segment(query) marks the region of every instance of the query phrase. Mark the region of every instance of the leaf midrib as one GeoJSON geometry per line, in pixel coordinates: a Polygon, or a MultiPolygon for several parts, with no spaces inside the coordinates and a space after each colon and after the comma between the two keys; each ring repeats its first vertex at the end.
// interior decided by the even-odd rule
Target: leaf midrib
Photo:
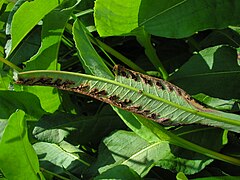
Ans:
{"type": "Polygon", "coordinates": [[[160,15],[165,13],[173,9],[174,8],[175,8],[186,2],[188,0],[183,0],[183,1],[178,3],[173,6],[168,8],[163,11],[162,11],[147,19],[140,23],[139,26],[141,26],[150,21],[158,16],[160,16],[160,15]]]}
{"type": "MultiPolygon", "coordinates": [[[[193,114],[203,117],[211,119],[219,122],[223,122],[234,125],[240,126],[240,121],[232,119],[231,119],[213,114],[202,112],[196,109],[191,109],[187,107],[184,107],[175,103],[157,96],[149,93],[147,92],[142,91],[142,95],[143,95],[151,99],[159,101],[167,104],[173,107],[187,112],[193,114]]],[[[135,92],[138,93],[140,89],[135,88],[125,84],[123,84],[117,81],[100,77],[86,74],[77,73],[62,71],[42,70],[38,70],[36,71],[31,71],[19,73],[19,75],[25,75],[23,74],[29,75],[33,74],[32,78],[33,76],[34,78],[34,74],[44,74],[43,76],[47,77],[46,73],[58,74],[76,76],[83,78],[86,78],[92,80],[100,81],[104,83],[108,83],[125,88],[135,92]]],[[[48,75],[48,77],[51,77],[51,75],[48,75]]],[[[78,83],[80,82],[75,82],[78,83]]]]}
{"type": "Polygon", "coordinates": [[[199,77],[209,76],[207,77],[211,76],[224,75],[226,75],[236,74],[240,73],[240,70],[236,71],[232,71],[222,72],[224,71],[220,72],[201,73],[189,75],[183,76],[182,75],[179,79],[177,76],[175,79],[173,75],[172,81],[186,78],[199,77]]]}

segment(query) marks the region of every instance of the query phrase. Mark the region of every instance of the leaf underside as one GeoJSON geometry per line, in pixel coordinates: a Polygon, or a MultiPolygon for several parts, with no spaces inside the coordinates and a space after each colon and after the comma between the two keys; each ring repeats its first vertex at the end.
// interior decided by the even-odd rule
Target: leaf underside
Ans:
{"type": "Polygon", "coordinates": [[[125,68],[121,66],[115,66],[114,70],[116,75],[115,80],[111,80],[99,77],[84,74],[59,71],[34,71],[19,73],[18,77],[17,84],[27,85],[34,86],[32,85],[51,86],[64,90],[71,91],[83,94],[113,105],[128,111],[138,114],[162,124],[171,125],[188,124],[192,124],[194,123],[219,127],[240,133],[240,116],[228,113],[225,113],[204,107],[191,98],[185,91],[174,85],[166,81],[145,75],[125,68]]]}

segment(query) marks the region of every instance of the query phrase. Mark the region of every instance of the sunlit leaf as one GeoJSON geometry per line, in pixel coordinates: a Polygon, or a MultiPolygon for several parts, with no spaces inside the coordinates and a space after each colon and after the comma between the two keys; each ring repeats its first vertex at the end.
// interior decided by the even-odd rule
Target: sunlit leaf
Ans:
{"type": "Polygon", "coordinates": [[[24,117],[25,113],[23,111],[19,110],[12,115],[9,119],[7,126],[6,126],[2,137],[0,141],[0,168],[7,179],[16,180],[23,179],[27,179],[38,180],[41,173],[39,168],[39,164],[37,156],[34,150],[28,140],[27,129],[26,123],[24,117]]]}
{"type": "Polygon", "coordinates": [[[138,12],[141,1],[139,0],[122,0],[121,2],[116,0],[97,0],[95,4],[94,13],[95,22],[97,30],[101,37],[102,36],[108,36],[119,35],[128,33],[134,29],[138,27],[138,12]]]}

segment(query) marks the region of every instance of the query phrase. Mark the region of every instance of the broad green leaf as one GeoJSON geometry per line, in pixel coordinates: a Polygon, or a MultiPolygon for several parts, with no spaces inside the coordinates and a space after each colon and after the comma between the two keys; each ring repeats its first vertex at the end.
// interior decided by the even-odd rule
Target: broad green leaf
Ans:
{"type": "Polygon", "coordinates": [[[10,115],[16,111],[17,109],[21,109],[22,110],[26,113],[27,117],[27,120],[36,120],[46,113],[42,108],[40,104],[39,99],[34,95],[30,93],[26,92],[3,91],[2,91],[0,91],[0,115],[0,119],[8,119],[10,115]]]}
{"type": "MultiPolygon", "coordinates": [[[[32,57],[26,64],[26,70],[43,69],[56,70],[57,68],[58,53],[61,40],[63,31],[64,31],[65,25],[70,16],[72,9],[67,10],[54,10],[44,17],[43,21],[42,34],[42,40],[41,47],[35,56],[32,57]],[[60,17],[61,21],[58,21],[60,17]]],[[[53,112],[57,110],[60,104],[60,99],[59,95],[57,91],[54,92],[53,88],[33,87],[29,87],[24,90],[36,94],[39,98],[42,106],[45,110],[49,112],[53,112]]]]}
{"type": "Polygon", "coordinates": [[[200,171],[213,160],[199,154],[190,153],[191,155],[186,158],[188,154],[184,154],[181,150],[179,150],[175,147],[170,146],[166,141],[159,140],[155,142],[150,143],[141,138],[137,135],[135,133],[123,131],[119,131],[104,139],[103,143],[99,146],[99,154],[98,159],[94,165],[93,165],[88,173],[93,175],[97,171],[101,174],[109,169],[110,169],[119,165],[126,165],[138,173],[139,175],[144,176],[150,169],[152,167],[156,165],[174,172],[179,172],[181,171],[187,174],[193,174],[200,171]],[[186,157],[181,157],[184,155],[186,157]]]}
{"type": "Polygon", "coordinates": [[[41,29],[40,27],[36,27],[22,40],[20,44],[15,50],[8,58],[8,60],[17,65],[19,65],[24,62],[30,59],[38,50],[41,44],[41,29]]]}
{"type": "Polygon", "coordinates": [[[95,23],[97,30],[101,37],[102,36],[113,36],[125,34],[130,32],[134,29],[138,27],[138,14],[139,8],[141,1],[139,0],[122,0],[121,2],[116,0],[98,0],[95,2],[94,15],[95,23]]]}
{"type": "Polygon", "coordinates": [[[196,178],[195,178],[191,180],[239,180],[240,176],[214,176],[216,177],[211,176],[211,177],[196,178]]]}
{"type": "Polygon", "coordinates": [[[210,29],[222,29],[227,27],[230,25],[238,25],[240,22],[239,17],[240,5],[240,1],[236,0],[227,1],[223,0],[213,0],[209,1],[205,0],[193,0],[189,1],[185,0],[174,0],[170,1],[166,0],[142,0],[141,5],[139,9],[139,26],[144,26],[145,30],[151,34],[158,36],[174,38],[180,38],[187,37],[199,31],[210,29]]]}
{"type": "Polygon", "coordinates": [[[203,49],[207,48],[211,46],[211,47],[219,45],[228,45],[236,48],[240,46],[240,34],[233,30],[234,29],[227,28],[225,29],[216,30],[218,29],[211,30],[213,31],[199,43],[200,48],[203,49]]]}
{"type": "Polygon", "coordinates": [[[12,40],[11,45],[11,49],[10,54],[11,54],[21,41],[41,19],[51,11],[61,4],[64,0],[53,0],[49,1],[43,0],[35,0],[33,1],[27,1],[22,5],[20,7],[14,15],[12,20],[11,27],[11,36],[12,40]]]}
{"type": "Polygon", "coordinates": [[[81,56],[81,60],[84,67],[87,72],[89,71],[91,74],[96,75],[96,74],[99,76],[111,79],[112,78],[112,74],[111,72],[105,64],[102,59],[98,54],[90,42],[87,36],[87,30],[79,20],[77,20],[74,22],[73,29],[73,35],[76,46],[78,50],[79,55],[81,56]]]}
{"type": "Polygon", "coordinates": [[[44,142],[38,142],[33,145],[33,146],[39,158],[40,166],[52,172],[59,174],[64,173],[66,170],[70,172],[78,172],[78,173],[83,171],[90,166],[89,161],[88,155],[82,151],[76,148],[74,148],[74,146],[69,144],[70,147],[71,145],[72,146],[72,150],[69,149],[69,147],[66,150],[66,145],[63,147],[60,145],[44,142]]]}
{"type": "Polygon", "coordinates": [[[127,166],[123,165],[118,165],[120,166],[116,166],[106,171],[94,178],[94,180],[103,180],[101,179],[110,180],[114,179],[123,180],[139,180],[141,179],[137,173],[132,170],[127,166]]]}
{"type": "Polygon", "coordinates": [[[214,47],[208,48],[199,52],[199,54],[195,55],[176,72],[171,78],[173,83],[179,86],[191,94],[195,94],[202,93],[206,94],[212,97],[216,97],[224,99],[238,99],[240,96],[240,91],[236,90],[240,88],[240,67],[237,62],[237,55],[236,50],[230,47],[226,46],[216,46],[214,47]]]}
{"type": "Polygon", "coordinates": [[[25,113],[20,110],[11,115],[9,119],[8,124],[5,129],[1,140],[0,141],[0,168],[6,178],[12,180],[27,179],[38,180],[41,173],[39,167],[38,159],[36,153],[31,145],[28,140],[27,129],[24,117],[25,113]]]}
{"type": "Polygon", "coordinates": [[[37,123],[33,131],[33,134],[38,140],[48,142],[54,143],[58,143],[66,139],[70,142],[72,142],[75,144],[86,144],[91,143],[95,144],[99,143],[101,139],[114,130],[124,128],[124,124],[122,122],[112,110],[108,107],[103,109],[99,114],[92,116],[86,116],[72,115],[64,113],[56,113],[52,115],[43,116],[37,123]],[[80,137],[82,138],[75,138],[80,137]]]}
{"type": "Polygon", "coordinates": [[[55,70],[57,69],[57,64],[59,48],[61,41],[62,35],[66,24],[69,19],[72,12],[72,8],[69,9],[65,10],[57,9],[52,11],[44,17],[43,21],[42,30],[42,38],[41,47],[35,56],[31,57],[30,61],[26,63],[26,69],[23,70],[44,69],[55,70]],[[58,20],[61,19],[61,21],[58,20]]]}
{"type": "Polygon", "coordinates": [[[194,98],[199,101],[203,103],[212,108],[214,108],[220,110],[228,110],[228,111],[233,109],[234,105],[239,101],[235,100],[225,100],[217,98],[214,98],[206,95],[202,93],[195,95],[194,98]]]}
{"type": "Polygon", "coordinates": [[[138,114],[153,120],[159,123],[168,124],[192,124],[194,123],[218,127],[236,132],[240,132],[239,128],[240,124],[240,116],[234,114],[226,113],[206,108],[195,102],[186,92],[174,85],[168,82],[132,71],[119,66],[115,66],[116,75],[116,79],[112,80],[84,74],[67,72],[47,71],[36,71],[20,73],[17,83],[25,85],[37,85],[52,86],[61,89],[81,93],[95,98],[131,112],[138,114]]]}
{"type": "Polygon", "coordinates": [[[142,177],[146,175],[148,172],[154,165],[157,161],[167,156],[169,152],[169,147],[167,141],[161,141],[149,144],[149,143],[134,133],[125,131],[118,131],[110,136],[104,139],[103,143],[99,146],[99,154],[98,159],[94,165],[93,165],[88,173],[92,176],[97,174],[95,173],[99,173],[101,174],[109,169],[119,165],[126,165],[136,172],[142,177]]]}

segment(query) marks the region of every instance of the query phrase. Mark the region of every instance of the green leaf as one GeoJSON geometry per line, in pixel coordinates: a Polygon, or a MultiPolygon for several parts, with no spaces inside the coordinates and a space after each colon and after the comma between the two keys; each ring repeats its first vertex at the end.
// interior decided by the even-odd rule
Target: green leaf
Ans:
{"type": "Polygon", "coordinates": [[[183,90],[166,81],[145,75],[117,66],[115,69],[117,75],[115,81],[95,76],[77,73],[50,71],[36,71],[19,73],[19,79],[16,83],[27,85],[38,85],[53,86],[65,90],[81,93],[95,98],[131,112],[141,115],[160,123],[169,124],[192,124],[194,123],[219,127],[233,131],[239,132],[240,120],[240,116],[234,114],[226,113],[206,108],[197,103],[183,90]]]}
{"type": "Polygon", "coordinates": [[[216,177],[211,176],[211,177],[196,178],[192,179],[194,180],[238,180],[240,177],[240,176],[214,176],[216,177]]]}
{"type": "MultiPolygon", "coordinates": [[[[72,10],[72,8],[65,10],[54,10],[45,16],[43,20],[42,33],[42,40],[41,47],[35,56],[34,56],[26,63],[26,67],[24,70],[44,69],[55,70],[57,69],[58,64],[57,64],[59,48],[61,41],[62,36],[65,26],[67,22],[70,17],[72,10]],[[58,20],[61,19],[61,21],[58,20]]],[[[39,98],[42,106],[46,111],[50,112],[54,112],[59,108],[60,102],[60,98],[58,92],[53,90],[53,88],[33,87],[28,87],[23,90],[36,94],[39,98]]]]}
{"type": "Polygon", "coordinates": [[[238,25],[240,22],[239,17],[240,5],[240,1],[236,0],[227,1],[223,0],[213,0],[209,1],[201,0],[203,1],[195,0],[190,1],[184,0],[172,0],[171,2],[167,0],[142,0],[141,5],[139,11],[139,26],[144,26],[145,30],[151,34],[158,36],[173,38],[181,38],[190,36],[196,32],[208,29],[222,29],[227,27],[230,25],[238,25]]]}
{"type": "Polygon", "coordinates": [[[224,99],[238,99],[240,96],[240,91],[235,90],[240,88],[239,79],[240,81],[240,67],[237,62],[237,55],[236,50],[230,47],[226,46],[217,46],[208,48],[199,52],[199,54],[195,55],[186,63],[171,77],[171,81],[185,90],[189,93],[192,94],[204,93],[212,97],[216,97],[224,99]]]}
{"type": "Polygon", "coordinates": [[[138,12],[141,1],[139,0],[123,0],[120,2],[116,0],[98,0],[95,2],[94,15],[95,25],[100,36],[113,36],[125,34],[130,32],[134,29],[138,27],[138,12]]]}
{"type": "Polygon", "coordinates": [[[228,110],[228,111],[233,109],[234,106],[238,101],[231,99],[233,100],[225,100],[217,98],[214,98],[206,95],[202,93],[192,96],[197,100],[203,103],[212,108],[214,108],[220,110],[228,110]]]}
{"type": "Polygon", "coordinates": [[[118,131],[110,136],[104,139],[103,143],[99,146],[99,154],[98,159],[95,164],[91,167],[90,172],[91,176],[96,174],[97,172],[101,174],[109,169],[119,165],[126,165],[136,172],[142,177],[148,173],[148,172],[154,165],[157,161],[167,156],[169,152],[168,141],[161,141],[154,143],[149,144],[149,143],[134,133],[125,131],[118,131]]]}
{"type": "Polygon", "coordinates": [[[139,180],[141,179],[137,173],[132,170],[127,166],[123,165],[118,165],[120,166],[116,166],[106,171],[94,178],[94,180],[100,180],[104,179],[108,180],[112,179],[125,180],[139,180]]]}
{"type": "Polygon", "coordinates": [[[10,117],[7,125],[4,131],[4,133],[0,142],[0,168],[6,178],[12,180],[27,179],[38,180],[41,173],[39,169],[39,165],[37,156],[28,140],[27,129],[24,117],[25,113],[23,111],[19,110],[10,117]]]}
{"type": "Polygon", "coordinates": [[[77,20],[74,22],[73,29],[73,36],[76,46],[78,50],[79,55],[81,56],[81,60],[86,72],[90,72],[90,74],[96,75],[107,78],[112,79],[112,74],[111,72],[105,64],[102,59],[95,50],[93,46],[91,44],[87,36],[88,33],[87,30],[79,20],[77,20]]]}
{"type": "Polygon", "coordinates": [[[33,145],[33,146],[39,158],[39,160],[41,167],[57,174],[60,174],[65,172],[66,170],[70,172],[78,172],[78,173],[83,171],[90,166],[89,162],[89,158],[87,154],[72,145],[68,144],[68,146],[65,144],[61,146],[61,144],[59,145],[51,143],[43,142],[38,142],[33,145]]]}
{"type": "Polygon", "coordinates": [[[119,129],[124,127],[124,125],[117,115],[112,113],[114,112],[108,107],[103,109],[101,112],[96,115],[92,116],[86,116],[72,115],[64,113],[55,113],[52,115],[43,116],[37,123],[33,131],[33,134],[38,140],[47,142],[56,143],[62,142],[64,138],[75,144],[86,144],[91,143],[95,144],[99,143],[101,139],[114,130],[119,129]],[[82,138],[75,138],[80,137],[82,138]]]}
{"type": "Polygon", "coordinates": [[[15,50],[8,58],[8,60],[17,65],[20,65],[21,63],[26,61],[30,59],[38,50],[41,44],[41,31],[40,27],[36,27],[23,39],[19,45],[15,50]]]}
{"type": "MultiPolygon", "coordinates": [[[[174,132],[174,133],[166,130],[162,127],[157,125],[153,122],[141,117],[135,117],[130,114],[126,115],[127,113],[120,109],[116,109],[119,115],[128,126],[132,130],[139,136],[141,137],[151,144],[153,144],[163,140],[166,140],[173,144],[177,145],[186,149],[180,148],[171,145],[167,156],[155,163],[155,165],[169,170],[173,172],[179,172],[181,171],[187,174],[193,174],[198,172],[205,168],[209,164],[214,160],[206,156],[199,154],[198,148],[191,149],[192,145],[186,144],[186,140],[182,139],[185,138],[197,144],[217,151],[221,148],[222,143],[221,130],[217,129],[210,129],[202,127],[197,127],[193,126],[181,128],[174,132]],[[214,137],[207,142],[203,141],[199,141],[199,136],[210,137],[214,137]],[[190,151],[185,149],[194,150],[195,152],[190,151]],[[174,134],[176,132],[177,136],[174,134]]],[[[208,154],[205,149],[204,151],[203,149],[199,152],[206,155],[212,154],[212,152],[208,154]]]]}
{"type": "Polygon", "coordinates": [[[12,40],[11,44],[11,48],[10,55],[22,40],[41,19],[51,11],[61,4],[64,0],[55,0],[49,1],[48,0],[47,5],[45,0],[36,0],[32,1],[27,1],[22,5],[20,7],[14,15],[13,18],[11,26],[11,36],[12,40]]]}
{"type": "Polygon", "coordinates": [[[32,56],[29,62],[26,63],[26,68],[23,70],[44,69],[49,69],[56,70],[57,68],[57,61],[59,48],[63,31],[67,20],[69,19],[71,12],[70,10],[66,11],[54,10],[45,16],[43,20],[42,33],[42,37],[41,47],[35,56],[32,56]],[[60,20],[62,21],[57,21],[58,18],[62,19],[60,20]]]}
{"type": "Polygon", "coordinates": [[[8,119],[10,115],[16,111],[18,109],[24,110],[27,115],[27,119],[30,120],[37,120],[43,115],[47,113],[42,109],[42,108],[40,104],[39,99],[34,95],[30,93],[26,92],[3,91],[2,91],[0,91],[0,115],[0,119],[8,119]]]}

